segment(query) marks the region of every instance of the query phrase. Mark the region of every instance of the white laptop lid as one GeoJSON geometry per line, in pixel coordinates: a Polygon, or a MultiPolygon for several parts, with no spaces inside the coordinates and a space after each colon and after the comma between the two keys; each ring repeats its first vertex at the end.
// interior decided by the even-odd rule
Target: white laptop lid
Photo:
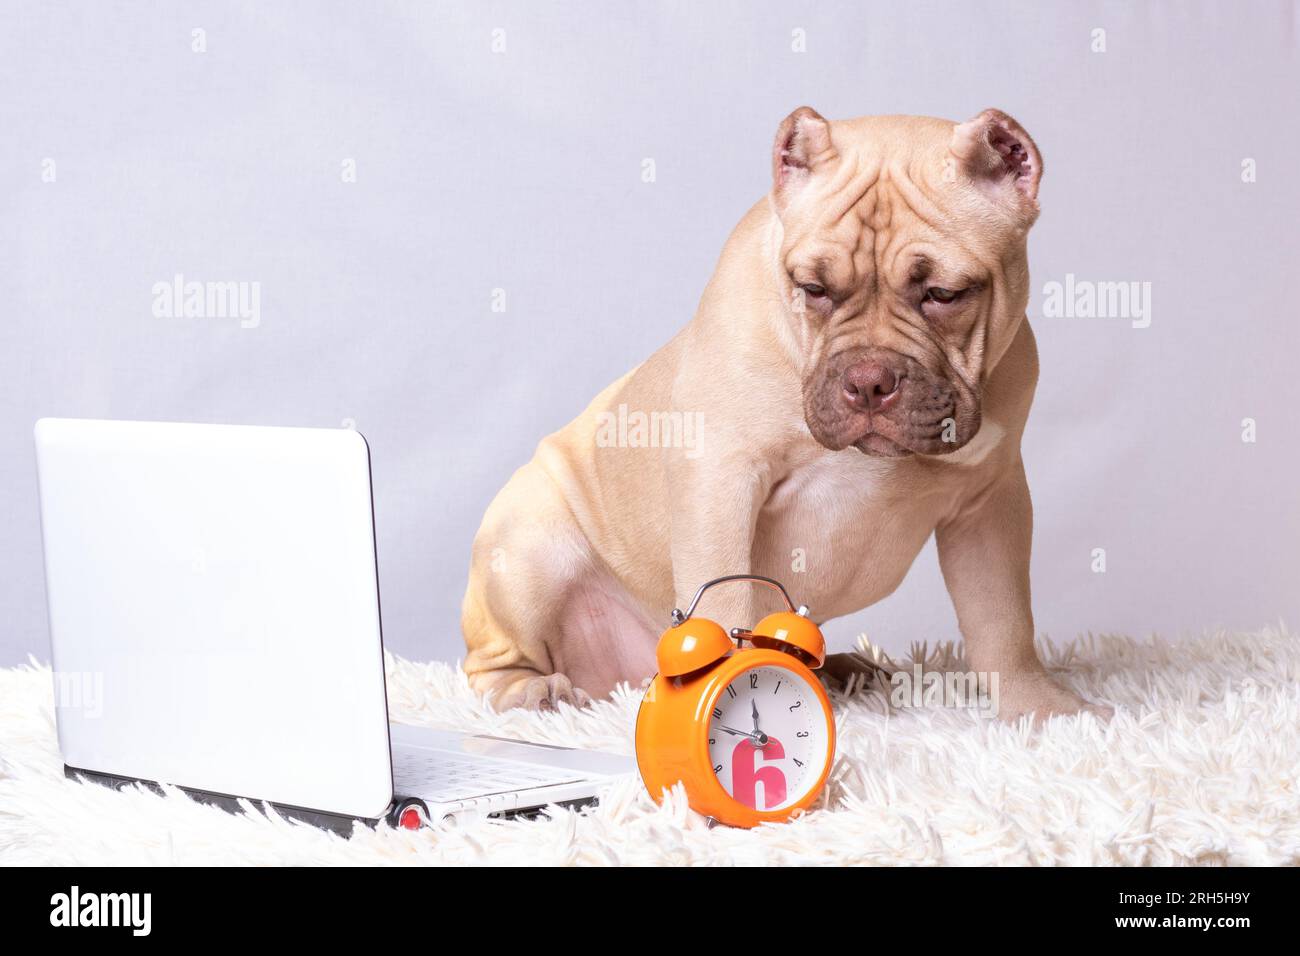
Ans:
{"type": "Polygon", "coordinates": [[[43,419],[35,427],[59,743],[67,766],[372,819],[384,813],[393,797],[367,445],[359,433],[348,430],[43,419]]]}

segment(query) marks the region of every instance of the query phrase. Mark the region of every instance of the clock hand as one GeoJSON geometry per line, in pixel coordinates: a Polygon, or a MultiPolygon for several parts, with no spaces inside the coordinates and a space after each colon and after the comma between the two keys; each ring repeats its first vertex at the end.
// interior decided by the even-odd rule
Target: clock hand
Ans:
{"type": "Polygon", "coordinates": [[[755,699],[751,699],[754,733],[760,733],[759,722],[759,716],[755,699]]]}
{"type": "Polygon", "coordinates": [[[754,733],[738,730],[722,725],[718,725],[719,729],[730,734],[748,738],[760,747],[766,746],[768,739],[767,735],[763,733],[754,733]]]}
{"type": "Polygon", "coordinates": [[[724,725],[719,725],[719,729],[723,730],[723,731],[733,735],[747,737],[751,738],[756,736],[750,732],[743,731],[731,728],[724,725]]]}

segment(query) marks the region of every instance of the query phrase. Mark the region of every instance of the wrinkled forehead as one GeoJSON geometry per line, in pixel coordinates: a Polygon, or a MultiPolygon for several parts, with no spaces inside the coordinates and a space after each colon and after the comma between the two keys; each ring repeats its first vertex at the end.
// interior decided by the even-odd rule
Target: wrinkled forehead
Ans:
{"type": "Polygon", "coordinates": [[[974,272],[988,259],[997,258],[1016,237],[1014,230],[987,214],[986,202],[972,187],[956,178],[948,149],[954,124],[943,120],[912,117],[869,117],[831,124],[838,159],[832,167],[818,173],[783,216],[782,256],[788,269],[813,265],[841,283],[851,283],[865,272],[887,271],[903,277],[927,266],[974,272]]]}

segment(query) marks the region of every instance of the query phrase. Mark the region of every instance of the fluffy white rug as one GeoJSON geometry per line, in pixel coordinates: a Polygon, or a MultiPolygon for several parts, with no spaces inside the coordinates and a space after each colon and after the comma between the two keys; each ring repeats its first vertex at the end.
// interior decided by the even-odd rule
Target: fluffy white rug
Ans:
{"type": "MultiPolygon", "coordinates": [[[[349,840],[256,811],[237,816],[195,803],[177,791],[161,797],[139,788],[121,792],[65,780],[56,750],[50,673],[41,665],[0,672],[0,863],[7,864],[1160,864],[1297,864],[1300,855],[1300,641],[1280,628],[1249,634],[1216,634],[1181,642],[1098,636],[1042,652],[1054,671],[1081,694],[1114,705],[1117,716],[1105,726],[1089,716],[1054,719],[1038,729],[983,721],[970,711],[935,709],[893,711],[879,691],[836,697],[840,754],[822,807],[793,823],[747,831],[708,826],[679,799],[658,807],[634,779],[611,787],[598,808],[580,813],[558,810],[537,821],[473,820],[415,832],[357,827],[349,840]]],[[[395,720],[629,752],[639,691],[624,692],[586,712],[495,714],[473,695],[452,665],[389,660],[389,698],[395,720]]],[[[960,669],[959,649],[945,647],[929,656],[928,667],[960,669]]]]}

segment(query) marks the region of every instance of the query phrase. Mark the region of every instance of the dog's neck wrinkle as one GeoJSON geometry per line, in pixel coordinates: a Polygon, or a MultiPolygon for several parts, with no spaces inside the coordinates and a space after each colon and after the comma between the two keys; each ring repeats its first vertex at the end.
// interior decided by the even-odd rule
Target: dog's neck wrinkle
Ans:
{"type": "Polygon", "coordinates": [[[982,386],[987,383],[1016,336],[1024,316],[1023,310],[1012,311],[1009,302],[1005,301],[1008,278],[1000,263],[994,263],[989,270],[994,277],[993,294],[990,298],[987,310],[978,318],[971,336],[979,335],[978,344],[972,343],[968,348],[978,348],[978,364],[978,380],[982,386]],[[994,341],[992,324],[1002,315],[1007,315],[1006,327],[994,341]]]}
{"type": "Polygon", "coordinates": [[[762,319],[783,351],[784,364],[801,383],[807,358],[813,352],[814,338],[806,322],[790,321],[792,314],[785,299],[785,279],[780,253],[784,237],[784,228],[778,214],[772,208],[766,228],[759,233],[759,247],[756,252],[766,264],[763,274],[768,287],[761,298],[768,306],[762,319]]]}

